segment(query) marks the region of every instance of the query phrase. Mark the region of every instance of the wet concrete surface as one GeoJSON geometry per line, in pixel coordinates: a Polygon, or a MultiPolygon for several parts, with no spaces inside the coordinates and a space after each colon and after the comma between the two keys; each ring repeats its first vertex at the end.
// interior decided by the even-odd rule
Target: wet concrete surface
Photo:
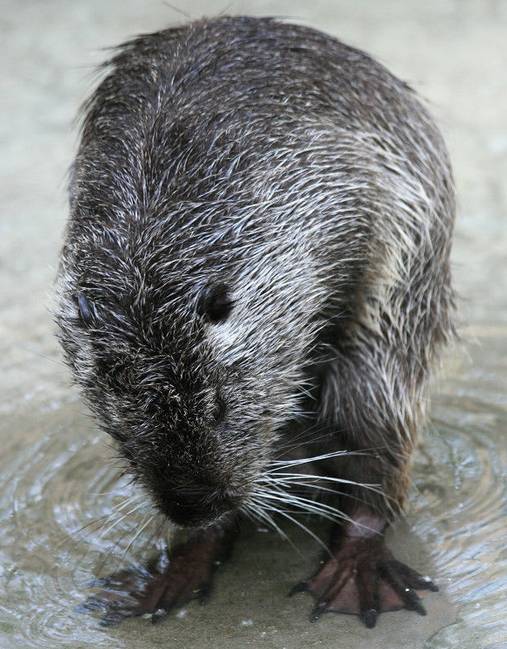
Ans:
{"type": "Polygon", "coordinates": [[[191,604],[159,626],[135,619],[115,629],[101,629],[94,618],[75,613],[91,576],[145,558],[152,551],[148,529],[127,552],[128,541],[145,519],[143,510],[109,530],[92,523],[108,516],[129,490],[118,478],[107,441],[88,416],[61,360],[50,315],[54,274],[66,216],[65,175],[76,145],[73,116],[94,82],[93,66],[106,56],[102,49],[136,33],[158,29],[185,18],[161,2],[2,1],[0,7],[3,50],[0,80],[0,167],[2,194],[0,225],[0,395],[0,648],[11,649],[30,647],[264,647],[268,648],[347,647],[498,649],[507,646],[507,559],[505,548],[507,385],[507,96],[505,78],[507,66],[507,2],[498,1],[368,1],[179,3],[192,18],[221,12],[284,16],[326,31],[373,54],[399,76],[411,82],[429,102],[449,144],[457,182],[459,205],[453,267],[461,298],[460,315],[463,346],[451,353],[434,387],[433,420],[414,467],[414,491],[406,521],[393,531],[392,544],[401,558],[435,577],[443,589],[425,600],[429,615],[423,618],[406,611],[382,615],[375,631],[366,630],[354,617],[326,615],[317,624],[309,624],[310,597],[303,594],[288,600],[288,589],[314,569],[320,548],[300,531],[286,529],[301,553],[272,533],[252,528],[240,541],[230,564],[219,571],[214,596],[206,607],[191,604]]]}

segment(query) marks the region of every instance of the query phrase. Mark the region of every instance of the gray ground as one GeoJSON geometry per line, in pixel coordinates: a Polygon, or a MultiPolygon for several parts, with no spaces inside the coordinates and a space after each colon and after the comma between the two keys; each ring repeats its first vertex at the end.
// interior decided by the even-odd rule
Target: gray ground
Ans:
{"type": "MultiPolygon", "coordinates": [[[[0,648],[43,647],[316,647],[507,648],[507,559],[505,553],[505,430],[507,422],[507,278],[507,181],[507,2],[500,0],[399,0],[315,0],[311,2],[179,2],[180,7],[194,17],[222,12],[283,15],[324,30],[374,54],[394,72],[412,83],[429,101],[449,143],[460,198],[453,271],[462,297],[462,330],[471,358],[459,350],[449,358],[445,375],[436,383],[431,434],[416,462],[414,494],[406,525],[395,530],[393,544],[421,570],[433,573],[444,591],[428,598],[426,619],[405,611],[382,616],[376,631],[365,630],[356,619],[329,615],[313,626],[307,620],[310,602],[304,595],[290,601],[284,596],[291,584],[311,571],[318,548],[301,534],[291,532],[304,558],[272,534],[254,530],[252,538],[241,540],[234,563],[219,576],[215,598],[205,609],[189,606],[182,615],[153,628],[140,619],[113,630],[99,630],[96,621],[73,612],[93,571],[100,569],[100,557],[111,551],[117,567],[123,553],[111,546],[123,525],[127,538],[143,519],[122,522],[113,531],[80,531],[81,526],[107,513],[125,491],[108,462],[105,440],[86,416],[60,360],[49,313],[58,249],[66,216],[65,175],[76,143],[72,122],[78,105],[92,86],[92,66],[104,57],[100,49],[138,32],[157,29],[184,18],[160,1],[0,1],[2,55],[0,81],[0,165],[2,184],[0,254],[0,411],[0,648]]],[[[133,561],[143,555],[143,534],[130,552],[133,561]]]]}

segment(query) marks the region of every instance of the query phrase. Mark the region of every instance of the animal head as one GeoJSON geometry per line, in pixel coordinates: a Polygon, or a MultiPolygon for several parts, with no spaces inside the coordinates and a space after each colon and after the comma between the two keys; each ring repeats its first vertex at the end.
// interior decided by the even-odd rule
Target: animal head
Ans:
{"type": "MultiPolygon", "coordinates": [[[[247,502],[256,480],[270,460],[279,429],[300,411],[303,359],[312,341],[312,319],[317,295],[307,288],[315,284],[308,256],[293,241],[261,243],[255,234],[234,241],[233,230],[226,228],[220,243],[209,225],[196,226],[190,234],[178,226],[174,211],[169,218],[119,224],[113,217],[89,220],[75,217],[69,229],[59,274],[59,305],[57,315],[60,340],[75,377],[103,429],[115,439],[133,477],[146,487],[158,508],[177,524],[202,525],[247,502]],[[247,255],[239,245],[251,246],[247,255]]],[[[178,219],[190,219],[181,206],[178,219]]]]}

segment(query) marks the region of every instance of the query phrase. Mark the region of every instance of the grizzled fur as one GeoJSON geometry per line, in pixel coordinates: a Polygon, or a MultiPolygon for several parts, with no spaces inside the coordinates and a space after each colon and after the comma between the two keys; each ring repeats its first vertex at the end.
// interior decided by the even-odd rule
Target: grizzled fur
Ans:
{"type": "Polygon", "coordinates": [[[72,171],[69,219],[58,278],[60,338],[73,373],[103,428],[116,439],[133,475],[149,490],[158,506],[175,520],[187,524],[205,523],[248,500],[249,491],[272,457],[276,439],[296,421],[328,435],[324,449],[374,449],[374,453],[351,460],[340,474],[355,480],[380,483],[386,495],[363,493],[375,510],[397,513],[406,495],[409,458],[422,417],[429,369],[442,346],[452,336],[449,257],[454,211],[454,191],[448,158],[441,136],[412,90],[369,56],[315,30],[267,19],[224,17],[141,36],[121,46],[106,66],[106,75],[86,105],[81,143],[72,171]],[[214,317],[205,300],[226,300],[225,311],[214,317]]]}

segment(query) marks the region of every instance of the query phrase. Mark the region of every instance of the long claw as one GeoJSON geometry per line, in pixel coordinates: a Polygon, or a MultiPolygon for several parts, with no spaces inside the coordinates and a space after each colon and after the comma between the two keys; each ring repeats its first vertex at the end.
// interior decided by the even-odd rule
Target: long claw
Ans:
{"type": "Polygon", "coordinates": [[[152,624],[156,624],[158,623],[166,617],[168,616],[169,610],[161,608],[158,608],[151,616],[151,620],[152,624]]]}
{"type": "Polygon", "coordinates": [[[375,609],[369,609],[367,610],[362,610],[360,614],[360,618],[363,622],[367,628],[375,628],[378,616],[378,611],[375,609]]]}
{"type": "Polygon", "coordinates": [[[360,618],[367,628],[372,628],[376,625],[379,609],[379,581],[377,571],[370,569],[365,570],[359,570],[356,579],[358,591],[360,610],[360,618]]]}
{"type": "Polygon", "coordinates": [[[207,604],[210,598],[212,587],[211,589],[211,584],[207,583],[202,586],[201,587],[197,598],[200,604],[203,605],[207,604]]]}
{"type": "Polygon", "coordinates": [[[393,559],[390,563],[399,573],[407,583],[407,585],[416,590],[429,590],[433,592],[438,592],[439,588],[429,577],[424,577],[417,572],[401,562],[393,559]]]}
{"type": "Polygon", "coordinates": [[[421,600],[415,590],[408,586],[406,584],[393,564],[393,562],[384,562],[379,565],[380,573],[398,595],[408,610],[413,610],[424,616],[427,614],[425,609],[422,604],[421,600]]]}
{"type": "Polygon", "coordinates": [[[309,589],[308,582],[306,581],[301,581],[293,586],[290,590],[287,597],[291,597],[298,593],[303,592],[307,592],[309,589]]]}
{"type": "Polygon", "coordinates": [[[319,620],[323,613],[325,613],[328,607],[328,602],[321,602],[314,608],[310,616],[310,622],[316,622],[319,620]]]}

